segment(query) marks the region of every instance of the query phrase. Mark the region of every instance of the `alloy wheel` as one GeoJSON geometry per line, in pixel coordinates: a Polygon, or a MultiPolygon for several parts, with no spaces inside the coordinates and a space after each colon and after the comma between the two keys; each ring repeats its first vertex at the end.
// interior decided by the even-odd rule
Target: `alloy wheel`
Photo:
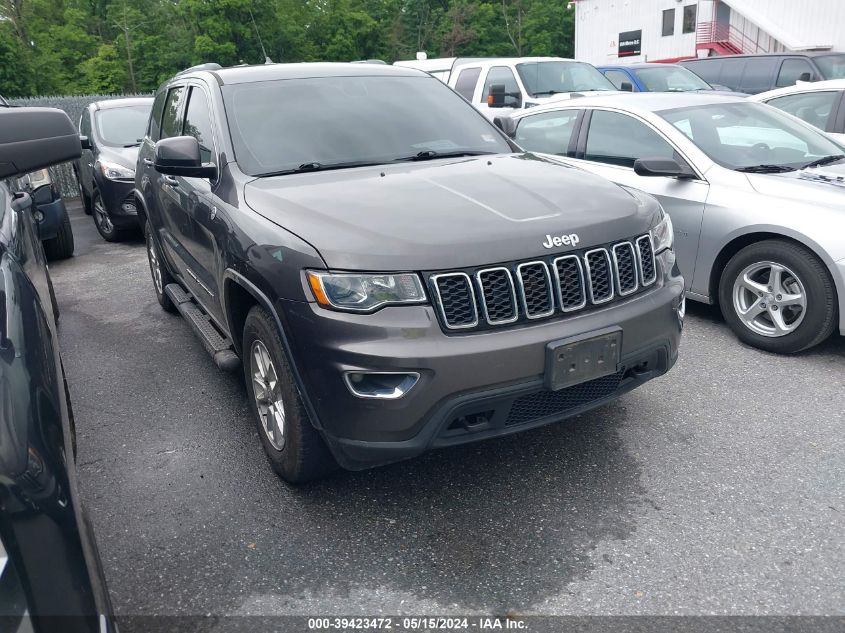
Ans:
{"type": "Polygon", "coordinates": [[[102,232],[109,235],[114,232],[114,227],[106,211],[101,197],[97,196],[94,205],[95,221],[102,232]]]}
{"type": "Polygon", "coordinates": [[[161,296],[164,292],[163,285],[162,273],[158,256],[156,250],[156,248],[151,236],[148,236],[147,243],[147,249],[148,257],[151,273],[157,293],[161,296]]]}
{"type": "Polygon", "coordinates": [[[785,336],[795,331],[801,324],[806,313],[807,305],[806,291],[803,283],[795,273],[784,265],[771,261],[762,261],[747,266],[735,279],[732,295],[734,310],[741,321],[748,329],[763,336],[775,338],[785,336]]]}
{"type": "Polygon", "coordinates": [[[267,439],[274,448],[279,451],[283,450],[285,443],[285,412],[281,389],[277,373],[271,357],[267,348],[259,339],[252,343],[250,357],[250,370],[252,377],[253,395],[260,420],[267,439]]]}

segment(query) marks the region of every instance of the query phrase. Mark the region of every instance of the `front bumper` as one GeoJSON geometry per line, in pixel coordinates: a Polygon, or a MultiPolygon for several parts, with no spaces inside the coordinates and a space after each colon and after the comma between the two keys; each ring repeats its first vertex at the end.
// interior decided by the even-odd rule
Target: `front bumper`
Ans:
{"type": "Polygon", "coordinates": [[[658,257],[662,273],[652,289],[601,309],[544,322],[456,336],[443,334],[432,306],[389,307],[370,315],[350,314],[325,310],[314,303],[280,302],[290,328],[294,354],[319,427],[340,464],[347,469],[360,469],[416,456],[430,448],[452,445],[503,435],[555,422],[593,408],[669,370],[676,361],[682,326],[683,281],[674,265],[674,254],[665,253],[658,257]],[[617,374],[555,392],[543,388],[546,343],[615,326],[623,328],[621,358],[617,374]],[[393,400],[374,400],[353,396],[342,377],[349,371],[419,373],[419,381],[404,397],[393,400]]]}
{"type": "Polygon", "coordinates": [[[98,179],[97,186],[108,214],[115,227],[120,228],[132,228],[140,226],[138,218],[136,204],[132,192],[134,188],[134,180],[129,182],[109,180],[103,177],[98,179]]]}

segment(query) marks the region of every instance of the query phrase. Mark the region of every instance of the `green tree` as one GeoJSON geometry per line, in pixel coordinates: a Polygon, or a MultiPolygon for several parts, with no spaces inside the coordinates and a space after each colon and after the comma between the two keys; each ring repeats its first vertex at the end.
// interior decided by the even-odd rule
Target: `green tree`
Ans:
{"type": "Polygon", "coordinates": [[[98,49],[97,55],[82,62],[78,68],[82,77],[80,84],[79,82],[80,91],[95,94],[119,93],[124,91],[127,79],[127,73],[124,61],[119,54],[117,48],[111,44],[101,44],[98,49]]]}

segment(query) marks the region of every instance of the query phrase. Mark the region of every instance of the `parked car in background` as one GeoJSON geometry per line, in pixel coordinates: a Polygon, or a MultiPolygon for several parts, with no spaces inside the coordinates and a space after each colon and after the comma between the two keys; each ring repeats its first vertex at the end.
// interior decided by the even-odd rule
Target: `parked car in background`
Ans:
{"type": "Polygon", "coordinates": [[[69,632],[96,633],[113,630],[108,597],[94,539],[79,498],[76,476],[73,420],[57,342],[57,310],[50,277],[38,237],[34,215],[38,210],[28,192],[18,190],[19,177],[80,156],[77,130],[63,111],[39,108],[0,109],[0,501],[0,609],[4,631],[69,632]]]}
{"type": "Polygon", "coordinates": [[[770,352],[791,353],[806,349],[826,339],[836,329],[845,334],[845,174],[843,149],[818,130],[774,108],[741,98],[703,94],[646,93],[587,98],[523,112],[498,122],[523,147],[654,195],[668,212],[675,228],[678,263],[686,281],[688,298],[719,304],[728,323],[742,341],[770,352]]]}
{"type": "MultiPolygon", "coordinates": [[[[718,91],[694,73],[680,65],[660,63],[640,63],[622,66],[603,66],[598,68],[614,85],[619,91],[636,92],[679,92],[718,91]]],[[[726,94],[734,94],[728,90],[726,94]]]]}
{"type": "Polygon", "coordinates": [[[800,82],[794,86],[774,90],[749,97],[749,99],[773,106],[797,117],[823,131],[840,143],[845,142],[845,79],[808,83],[800,82]]]}
{"type": "Polygon", "coordinates": [[[594,92],[616,92],[615,86],[592,65],[568,59],[547,57],[519,58],[487,58],[456,61],[447,83],[451,87],[491,120],[496,116],[568,98],[575,93],[580,94],[594,92]]]}
{"type": "Polygon", "coordinates": [[[710,84],[720,84],[734,91],[750,94],[755,94],[782,87],[793,86],[799,81],[807,82],[845,78],[845,53],[835,53],[828,51],[798,53],[793,52],[746,55],[717,56],[698,59],[683,60],[679,63],[693,72],[710,84]]]}
{"type": "Polygon", "coordinates": [[[675,362],[684,313],[683,283],[676,269],[669,220],[652,197],[524,153],[440,81],[420,71],[390,66],[339,64],[278,64],[235,68],[204,67],[177,75],[160,88],[139,156],[135,191],[145,231],[154,291],[163,309],[181,312],[221,368],[236,369],[242,363],[251,406],[264,450],[277,474],[292,483],[320,477],[335,466],[358,469],[417,456],[426,450],[484,439],[556,422],[601,404],[669,370],[675,362]]]}
{"type": "Polygon", "coordinates": [[[138,217],[132,192],[138,148],[145,133],[153,98],[129,98],[92,102],[83,112],[79,120],[80,141],[84,152],[74,168],[79,184],[80,196],[86,213],[93,215],[96,227],[101,236],[108,241],[118,241],[129,231],[139,229],[138,217]]]}
{"type": "MultiPolygon", "coordinates": [[[[60,191],[49,169],[44,168],[28,174],[23,174],[15,178],[14,188],[31,196],[36,206],[33,216],[36,224],[36,231],[42,243],[47,258],[52,260],[69,258],[74,252],[74,239],[71,223],[60,191]]],[[[0,113],[12,106],[0,95],[0,113]]]]}

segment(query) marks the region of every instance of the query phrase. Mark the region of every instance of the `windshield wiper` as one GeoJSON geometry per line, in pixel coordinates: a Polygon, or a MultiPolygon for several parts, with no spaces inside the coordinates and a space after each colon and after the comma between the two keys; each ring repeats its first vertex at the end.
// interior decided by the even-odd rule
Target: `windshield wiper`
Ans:
{"type": "Polygon", "coordinates": [[[845,155],[841,154],[836,155],[831,155],[820,158],[804,165],[802,169],[817,167],[829,164],[845,159],[845,155]]]}
{"type": "Polygon", "coordinates": [[[412,156],[397,158],[393,162],[405,162],[420,161],[444,158],[450,158],[472,156],[477,156],[494,154],[495,152],[471,150],[460,150],[445,152],[440,152],[433,150],[423,150],[412,156]]]}
{"type": "Polygon", "coordinates": [[[257,174],[256,177],[267,177],[300,173],[322,171],[379,165],[384,163],[368,161],[356,161],[324,164],[315,161],[303,163],[295,168],[257,174]]]}
{"type": "Polygon", "coordinates": [[[545,91],[538,91],[531,93],[533,97],[547,96],[551,96],[557,94],[561,94],[562,92],[561,91],[553,90],[547,90],[545,91]]]}
{"type": "Polygon", "coordinates": [[[139,138],[136,142],[128,144],[123,145],[124,148],[138,147],[143,142],[139,138]]]}
{"type": "Polygon", "coordinates": [[[734,171],[748,173],[780,173],[796,171],[796,168],[784,165],[762,164],[763,165],[758,165],[736,168],[734,171]]]}

